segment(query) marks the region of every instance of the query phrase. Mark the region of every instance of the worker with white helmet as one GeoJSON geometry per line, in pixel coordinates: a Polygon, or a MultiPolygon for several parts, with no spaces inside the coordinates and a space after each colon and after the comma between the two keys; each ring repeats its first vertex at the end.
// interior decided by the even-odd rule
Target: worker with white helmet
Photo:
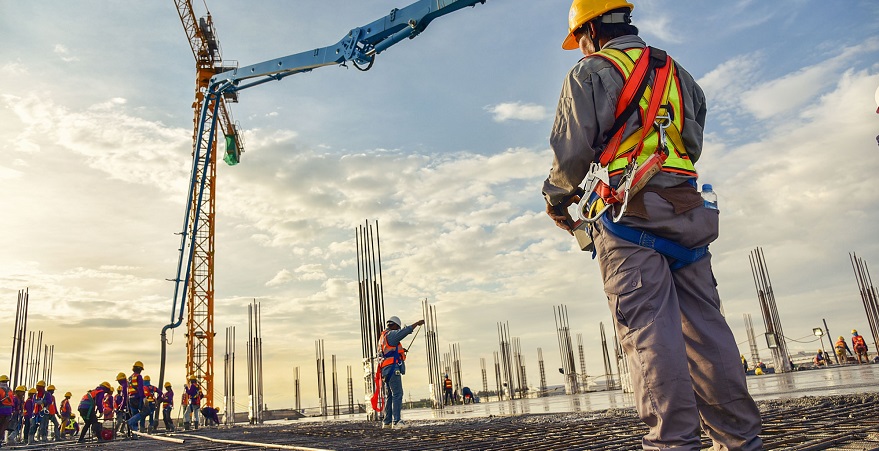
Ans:
{"type": "Polygon", "coordinates": [[[387,393],[387,399],[384,406],[383,428],[404,428],[405,424],[400,419],[403,395],[402,376],[405,372],[406,349],[402,345],[402,340],[413,332],[414,328],[423,324],[424,320],[419,320],[411,325],[403,327],[401,320],[396,316],[391,316],[386,323],[386,328],[381,334],[378,345],[382,358],[379,367],[382,383],[387,393]]]}
{"type": "Polygon", "coordinates": [[[696,162],[701,155],[706,112],[705,96],[691,75],[663,51],[647,46],[630,20],[634,5],[624,0],[574,0],[570,8],[567,34],[561,47],[580,50],[585,56],[569,72],[563,86],[550,139],[555,161],[543,188],[549,216],[568,233],[584,231],[577,239],[584,250],[594,246],[618,337],[627,357],[639,416],[650,427],[642,442],[644,449],[700,450],[700,428],[713,440],[715,449],[746,450],[762,449],[760,412],[749,395],[735,340],[721,312],[707,245],[718,237],[719,210],[711,202],[704,202],[696,188],[696,162]],[[579,201],[578,214],[586,225],[585,230],[574,224],[566,208],[579,201]]]}

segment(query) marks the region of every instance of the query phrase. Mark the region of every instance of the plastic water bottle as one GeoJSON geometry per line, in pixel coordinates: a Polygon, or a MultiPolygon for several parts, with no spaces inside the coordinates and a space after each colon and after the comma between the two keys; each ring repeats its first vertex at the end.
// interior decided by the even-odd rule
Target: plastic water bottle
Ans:
{"type": "Polygon", "coordinates": [[[704,207],[710,209],[719,211],[717,194],[713,189],[712,184],[703,184],[701,194],[703,201],[704,207]]]}

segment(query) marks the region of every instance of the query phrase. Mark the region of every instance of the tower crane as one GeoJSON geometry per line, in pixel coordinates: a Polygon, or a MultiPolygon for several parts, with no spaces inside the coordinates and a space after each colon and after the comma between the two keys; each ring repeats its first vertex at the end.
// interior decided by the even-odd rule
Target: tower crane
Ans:
{"type": "Polygon", "coordinates": [[[214,214],[216,143],[218,131],[226,134],[226,162],[233,165],[238,163],[243,143],[226,105],[228,101],[237,101],[238,91],[329,65],[344,65],[349,61],[360,70],[370,70],[379,54],[405,39],[414,39],[435,19],[466,7],[484,4],[486,0],[419,0],[405,7],[392,9],[388,15],[363,26],[352,29],[336,44],[286,56],[243,67],[223,67],[219,44],[209,14],[196,22],[191,0],[174,0],[197,63],[196,93],[192,169],[180,243],[172,304],[171,322],[161,330],[161,358],[159,387],[163,386],[164,380],[167,340],[167,331],[182,325],[185,299],[188,307],[187,338],[187,371],[204,380],[208,404],[213,402],[213,312],[214,214]]]}
{"type": "Polygon", "coordinates": [[[230,165],[237,164],[243,151],[243,143],[237,126],[234,122],[227,102],[238,102],[235,93],[222,96],[207,96],[210,78],[232,68],[224,65],[218,40],[210,12],[205,16],[197,18],[191,0],[174,0],[182,24],[194,56],[196,65],[196,80],[195,99],[192,105],[194,110],[193,147],[193,172],[205,186],[203,195],[198,198],[190,198],[187,208],[191,213],[187,230],[193,240],[193,250],[188,279],[184,281],[188,285],[186,346],[187,350],[186,375],[195,375],[202,384],[208,406],[213,404],[214,289],[214,256],[217,134],[206,137],[197,133],[201,127],[216,120],[225,136],[226,152],[224,159],[230,165]],[[198,148],[209,154],[212,158],[200,159],[196,157],[198,148]],[[203,110],[209,112],[205,117],[201,114],[203,110]]]}

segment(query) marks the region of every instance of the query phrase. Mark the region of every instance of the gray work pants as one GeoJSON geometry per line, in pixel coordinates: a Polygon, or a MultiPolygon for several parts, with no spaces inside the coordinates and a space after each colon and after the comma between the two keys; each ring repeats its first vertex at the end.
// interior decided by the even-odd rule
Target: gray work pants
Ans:
{"type": "MultiPolygon", "coordinates": [[[[748,392],[735,339],[720,311],[720,300],[711,268],[710,254],[692,264],[672,272],[667,258],[653,250],[621,239],[604,230],[599,223],[593,236],[599,257],[604,286],[618,337],[626,354],[639,416],[650,429],[641,442],[645,450],[700,450],[700,424],[713,441],[715,450],[762,450],[762,442],[758,436],[761,425],[759,410],[748,392]]],[[[706,245],[718,237],[718,211],[699,207],[676,216],[671,205],[655,193],[647,192],[644,198],[650,221],[626,216],[621,223],[670,239],[690,248],[706,245]]]]}

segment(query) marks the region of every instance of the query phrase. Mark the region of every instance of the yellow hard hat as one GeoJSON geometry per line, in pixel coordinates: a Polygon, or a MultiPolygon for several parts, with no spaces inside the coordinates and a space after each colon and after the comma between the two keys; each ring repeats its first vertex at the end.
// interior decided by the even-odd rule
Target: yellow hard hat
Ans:
{"type": "Polygon", "coordinates": [[[56,389],[56,387],[54,385],[50,384],[46,389],[46,390],[51,391],[57,390],[56,389]]]}
{"type": "Polygon", "coordinates": [[[0,382],[7,382],[9,381],[9,377],[6,375],[0,375],[0,382]]]}
{"type": "Polygon", "coordinates": [[[150,376],[147,375],[143,377],[144,382],[145,381],[150,381],[150,379],[151,381],[150,376]]]}
{"type": "Polygon", "coordinates": [[[64,394],[65,398],[69,398],[72,397],[72,393],[71,392],[67,392],[64,394]]]}
{"type": "Polygon", "coordinates": [[[842,336],[840,336],[839,335],[838,340],[843,340],[844,342],[845,338],[842,336]]]}
{"type": "Polygon", "coordinates": [[[193,374],[188,376],[188,380],[197,380],[197,377],[193,374]]]}
{"type": "Polygon", "coordinates": [[[27,391],[27,388],[23,385],[19,385],[21,386],[16,387],[15,391],[17,392],[21,392],[23,393],[27,391]]]}
{"type": "Polygon", "coordinates": [[[36,388],[32,388],[28,390],[28,394],[36,394],[37,391],[36,388]]]}
{"type": "Polygon", "coordinates": [[[123,373],[121,372],[117,374],[116,379],[117,381],[127,379],[127,376],[123,373]]]}
{"type": "Polygon", "coordinates": [[[858,333],[856,329],[852,329],[851,333],[853,334],[857,334],[858,333]]]}
{"type": "Polygon", "coordinates": [[[140,361],[136,361],[133,365],[133,367],[137,367],[144,368],[144,366],[142,362],[140,361]]]}
{"type": "Polygon", "coordinates": [[[109,391],[112,392],[112,387],[109,382],[105,381],[101,383],[100,386],[103,387],[109,391]]]}
{"type": "Polygon", "coordinates": [[[39,387],[44,387],[46,386],[46,382],[42,380],[41,380],[37,382],[36,386],[39,387]]]}
{"type": "Polygon", "coordinates": [[[172,386],[173,385],[169,382],[165,382],[164,385],[164,387],[168,388],[172,386]]]}
{"type": "Polygon", "coordinates": [[[122,386],[120,385],[121,386],[117,386],[117,392],[121,392],[122,390],[122,386]]]}
{"type": "Polygon", "coordinates": [[[816,351],[820,353],[824,351],[822,349],[818,349],[818,350],[816,351]]]}
{"type": "Polygon", "coordinates": [[[634,5],[624,0],[573,0],[569,13],[569,32],[562,45],[563,49],[570,50],[577,49],[579,46],[576,38],[573,33],[586,23],[612,10],[620,8],[627,8],[631,11],[634,9],[634,5]]]}

